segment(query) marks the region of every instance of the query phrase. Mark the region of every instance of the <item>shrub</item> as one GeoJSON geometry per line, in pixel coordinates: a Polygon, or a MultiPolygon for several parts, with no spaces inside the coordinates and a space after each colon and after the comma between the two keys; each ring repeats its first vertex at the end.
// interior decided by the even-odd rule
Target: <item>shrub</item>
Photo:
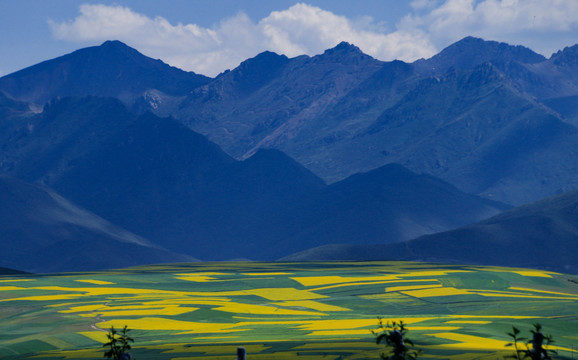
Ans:
{"type": "Polygon", "coordinates": [[[129,330],[125,324],[123,329],[119,332],[112,326],[107,334],[108,342],[103,345],[103,347],[109,347],[110,349],[104,353],[105,358],[111,358],[115,360],[128,360],[132,359],[131,355],[127,352],[132,348],[129,342],[134,342],[134,339],[128,336],[129,330]]]}
{"type": "Polygon", "coordinates": [[[549,349],[546,347],[554,342],[554,341],[551,335],[544,335],[542,332],[542,326],[538,323],[536,323],[533,330],[531,330],[532,335],[532,339],[529,339],[518,337],[520,330],[513,326],[512,331],[506,334],[512,338],[513,342],[506,344],[506,346],[514,346],[514,354],[505,357],[520,360],[528,358],[534,360],[549,360],[553,358],[550,356],[558,353],[554,350],[549,349]],[[526,340],[526,349],[519,349],[519,343],[526,340]]]}
{"type": "Polygon", "coordinates": [[[421,350],[411,349],[405,344],[407,344],[414,348],[414,344],[406,335],[408,330],[403,322],[404,321],[394,322],[387,322],[384,326],[382,318],[378,317],[378,326],[377,330],[370,330],[376,339],[376,344],[384,344],[389,351],[389,354],[381,353],[381,359],[386,360],[415,360],[421,352],[421,350]]]}

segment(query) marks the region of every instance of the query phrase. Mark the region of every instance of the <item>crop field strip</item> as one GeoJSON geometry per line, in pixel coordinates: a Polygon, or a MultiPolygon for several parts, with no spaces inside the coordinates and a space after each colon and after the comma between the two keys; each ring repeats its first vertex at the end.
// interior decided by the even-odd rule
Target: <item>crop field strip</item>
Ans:
{"type": "Polygon", "coordinates": [[[148,266],[112,271],[47,275],[7,276],[0,278],[0,359],[29,358],[60,359],[102,358],[107,328],[129,326],[136,341],[134,353],[138,359],[232,359],[237,346],[246,346],[249,359],[346,359],[379,358],[382,347],[374,344],[370,330],[377,328],[377,315],[389,320],[402,320],[408,324],[410,338],[424,351],[423,358],[448,359],[494,358],[508,352],[506,332],[514,325],[525,330],[538,321],[555,338],[560,357],[571,359],[578,332],[578,285],[573,276],[532,270],[402,262],[304,263],[200,263],[148,266]]]}

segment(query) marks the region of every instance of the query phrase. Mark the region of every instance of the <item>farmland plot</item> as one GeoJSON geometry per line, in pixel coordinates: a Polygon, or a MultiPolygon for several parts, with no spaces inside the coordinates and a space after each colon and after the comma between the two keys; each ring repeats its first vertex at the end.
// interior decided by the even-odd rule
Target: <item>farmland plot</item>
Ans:
{"type": "Polygon", "coordinates": [[[416,345],[423,350],[422,358],[443,359],[496,359],[512,352],[504,346],[509,340],[505,334],[513,324],[528,334],[533,323],[541,323],[546,333],[554,335],[559,357],[571,359],[578,344],[578,280],[572,276],[535,270],[402,262],[316,263],[240,263],[200,263],[148,266],[101,272],[0,277],[0,359],[65,359],[102,358],[107,328],[127,325],[136,341],[132,353],[139,359],[206,359],[217,360],[234,358],[237,346],[246,346],[249,359],[378,359],[382,348],[374,344],[370,330],[377,328],[377,316],[387,320],[404,320],[416,345]]]}

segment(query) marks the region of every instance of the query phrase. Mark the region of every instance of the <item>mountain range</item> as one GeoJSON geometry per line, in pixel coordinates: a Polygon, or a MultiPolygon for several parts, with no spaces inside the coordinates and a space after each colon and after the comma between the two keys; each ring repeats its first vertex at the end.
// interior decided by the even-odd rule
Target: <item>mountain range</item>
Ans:
{"type": "Polygon", "coordinates": [[[569,273],[578,273],[575,256],[578,246],[578,189],[566,193],[521,206],[499,214],[488,219],[453,230],[419,237],[409,241],[392,244],[357,245],[335,244],[327,245],[311,249],[285,257],[284,261],[305,261],[320,260],[324,261],[387,260],[405,260],[492,265],[536,268],[569,273]]]}
{"type": "MultiPolygon", "coordinates": [[[[272,260],[313,247],[336,243],[379,244],[403,241],[472,224],[514,207],[577,188],[578,99],[578,46],[568,47],[548,59],[526,48],[468,37],[446,48],[436,56],[411,63],[378,61],[345,42],[319,55],[290,58],[270,52],[262,53],[213,78],[173,68],[115,40],[80,50],[0,78],[0,172],[32,187],[39,185],[87,213],[93,214],[173,256],[213,260],[245,259],[272,260]]],[[[55,264],[20,270],[49,271],[67,267],[66,262],[55,264]]],[[[14,267],[9,260],[0,259],[0,266],[14,267]]],[[[550,258],[532,266],[549,266],[550,258]]]]}

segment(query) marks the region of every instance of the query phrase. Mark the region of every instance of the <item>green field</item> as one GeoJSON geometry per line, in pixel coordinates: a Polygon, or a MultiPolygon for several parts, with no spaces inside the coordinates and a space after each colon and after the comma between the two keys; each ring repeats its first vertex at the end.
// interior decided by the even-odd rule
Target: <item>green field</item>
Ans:
{"type": "Polygon", "coordinates": [[[127,324],[135,341],[133,354],[138,360],[153,359],[234,359],[238,345],[246,347],[249,359],[378,359],[382,347],[375,345],[370,330],[376,328],[378,315],[387,320],[402,320],[408,324],[409,335],[423,352],[421,359],[498,359],[512,352],[503,346],[510,340],[505,334],[514,324],[527,336],[533,323],[541,323],[545,332],[553,335],[559,358],[574,359],[572,348],[578,348],[578,277],[532,270],[403,262],[303,263],[239,263],[198,263],[139,267],[113,271],[0,277],[0,359],[103,359],[102,344],[109,326],[122,327],[127,324]]]}

